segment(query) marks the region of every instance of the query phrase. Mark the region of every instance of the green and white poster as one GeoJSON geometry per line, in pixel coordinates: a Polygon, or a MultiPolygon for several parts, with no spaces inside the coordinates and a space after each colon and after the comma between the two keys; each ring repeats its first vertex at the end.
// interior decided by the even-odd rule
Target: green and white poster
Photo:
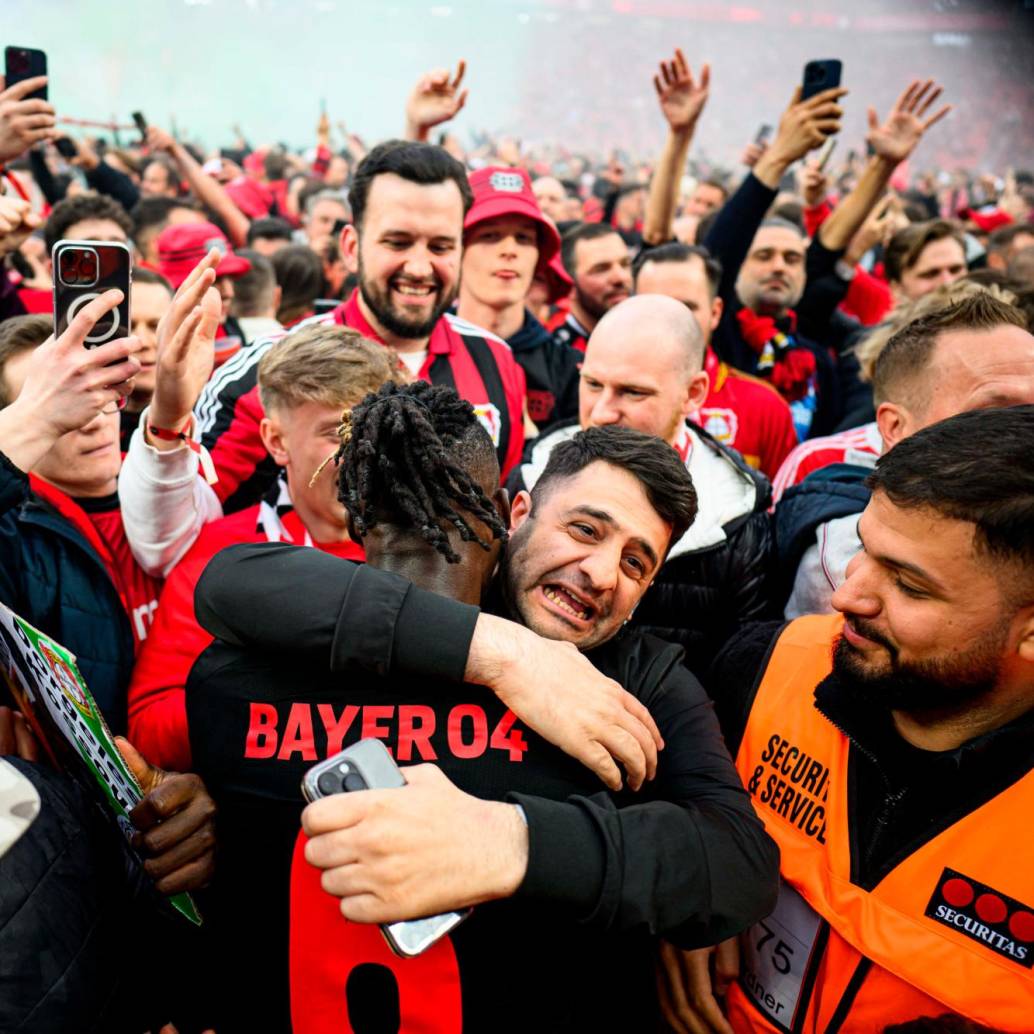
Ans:
{"type": "MultiPolygon", "coordinates": [[[[126,838],[130,839],[135,831],[128,814],[142,798],[142,790],[123,759],[105,722],[69,651],[0,604],[0,667],[20,709],[29,721],[54,765],[67,771],[76,768],[96,785],[126,838]]],[[[201,924],[201,919],[189,894],[181,893],[167,900],[192,923],[201,924]]]]}

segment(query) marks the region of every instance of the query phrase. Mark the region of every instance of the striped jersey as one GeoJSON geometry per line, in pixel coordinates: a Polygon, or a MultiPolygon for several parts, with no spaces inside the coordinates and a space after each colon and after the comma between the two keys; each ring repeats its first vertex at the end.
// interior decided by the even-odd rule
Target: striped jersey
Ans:
{"type": "Polygon", "coordinates": [[[812,472],[832,464],[845,464],[873,467],[883,450],[883,442],[876,423],[872,422],[850,430],[805,441],[791,451],[777,473],[773,483],[773,504],[777,503],[787,489],[801,482],[812,472]]]}
{"type": "MultiPolygon", "coordinates": [[[[307,319],[286,331],[265,336],[240,351],[216,371],[203,392],[196,409],[198,432],[214,463],[220,480],[213,486],[227,514],[257,502],[277,476],[277,469],[262,443],[259,428],[264,412],[259,396],[257,380],[258,363],[271,346],[293,331],[316,325],[344,325],[375,341],[382,341],[361,312],[357,291],[348,301],[331,312],[307,319]]],[[[418,375],[419,379],[452,388],[471,404],[495,443],[503,478],[520,460],[524,443],[525,376],[506,343],[488,332],[450,314],[442,315],[428,340],[427,355],[418,375]]]]}

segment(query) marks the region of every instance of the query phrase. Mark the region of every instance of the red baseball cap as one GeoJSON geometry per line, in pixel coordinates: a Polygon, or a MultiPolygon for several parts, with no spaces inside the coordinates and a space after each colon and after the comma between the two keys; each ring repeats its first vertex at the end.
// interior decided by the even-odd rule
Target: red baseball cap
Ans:
{"type": "Polygon", "coordinates": [[[234,254],[225,235],[217,226],[208,222],[172,224],[160,233],[157,242],[159,271],[168,279],[174,289],[178,288],[212,247],[218,248],[223,254],[215,270],[217,276],[237,277],[249,271],[252,266],[248,260],[234,254]]]}
{"type": "Polygon", "coordinates": [[[540,267],[549,262],[560,250],[560,236],[553,223],[544,216],[532,191],[529,176],[524,169],[505,167],[488,167],[470,173],[469,180],[474,196],[474,201],[465,219],[464,226],[465,231],[484,221],[507,215],[520,215],[530,219],[538,225],[539,257],[540,267]]]}

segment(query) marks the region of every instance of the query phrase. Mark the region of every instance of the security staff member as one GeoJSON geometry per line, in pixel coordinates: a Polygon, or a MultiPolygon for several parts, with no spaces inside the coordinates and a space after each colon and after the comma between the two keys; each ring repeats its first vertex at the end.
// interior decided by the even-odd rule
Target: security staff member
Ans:
{"type": "MultiPolygon", "coordinates": [[[[1030,1031],[1034,1012],[1034,840],[1029,825],[1034,789],[1034,405],[965,413],[922,430],[881,458],[870,482],[874,494],[858,525],[863,546],[832,601],[840,615],[803,618],[784,627],[773,642],[760,625],[732,642],[716,662],[711,685],[726,694],[719,704],[741,776],[781,854],[782,891],[775,912],[740,939],[739,975],[726,994],[727,1019],[735,1031],[874,1031],[896,1022],[953,1013],[1001,1031],[1030,1031]]],[[[685,986],[668,979],[666,1010],[674,1028],[726,1030],[696,955],[687,968],[701,977],[685,986]]]]}

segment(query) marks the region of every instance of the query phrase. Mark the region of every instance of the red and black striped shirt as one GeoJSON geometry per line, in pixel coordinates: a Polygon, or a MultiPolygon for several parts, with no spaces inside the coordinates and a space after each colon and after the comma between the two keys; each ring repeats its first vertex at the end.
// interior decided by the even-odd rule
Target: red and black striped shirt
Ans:
{"type": "MultiPolygon", "coordinates": [[[[523,416],[526,392],[524,373],[504,341],[451,314],[441,316],[429,337],[426,359],[417,376],[433,384],[448,386],[473,405],[478,416],[495,441],[503,479],[520,460],[524,443],[523,416]]],[[[257,378],[259,360],[272,345],[286,336],[287,332],[266,336],[240,351],[216,371],[198,402],[196,417],[203,445],[209,450],[220,479],[214,486],[227,514],[257,502],[278,471],[260,439],[259,428],[264,412],[259,396],[257,378]]],[[[357,292],[331,312],[298,323],[290,332],[308,326],[334,323],[350,327],[373,341],[382,341],[361,312],[357,292]]]]}

